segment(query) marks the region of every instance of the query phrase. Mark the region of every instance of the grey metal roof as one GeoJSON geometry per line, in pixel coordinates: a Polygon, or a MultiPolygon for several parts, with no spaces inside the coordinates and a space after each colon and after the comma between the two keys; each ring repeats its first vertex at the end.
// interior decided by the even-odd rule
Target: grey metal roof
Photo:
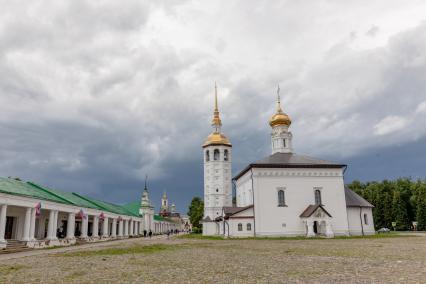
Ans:
{"type": "Polygon", "coordinates": [[[345,192],[346,206],[349,207],[374,207],[373,205],[356,193],[345,186],[345,192]]]}
{"type": "Polygon", "coordinates": [[[237,179],[243,175],[252,168],[339,168],[346,167],[346,164],[337,163],[324,160],[302,155],[298,155],[293,153],[275,153],[265,158],[252,163],[243,170],[238,174],[236,175],[234,179],[237,179]]]}
{"type": "Polygon", "coordinates": [[[226,218],[227,217],[243,211],[245,210],[253,207],[253,205],[247,205],[249,206],[241,207],[223,207],[224,213],[226,218]]]}
{"type": "Polygon", "coordinates": [[[326,213],[329,217],[332,217],[331,214],[330,214],[325,210],[323,206],[319,204],[314,204],[316,205],[310,205],[304,210],[300,216],[300,217],[304,218],[308,218],[309,217],[319,208],[321,208],[325,214],[326,213]]]}

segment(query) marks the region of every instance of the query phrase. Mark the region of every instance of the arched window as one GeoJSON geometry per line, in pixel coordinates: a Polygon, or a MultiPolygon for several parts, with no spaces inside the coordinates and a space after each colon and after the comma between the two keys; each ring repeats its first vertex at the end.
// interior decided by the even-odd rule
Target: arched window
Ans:
{"type": "Polygon", "coordinates": [[[364,213],[364,221],[365,225],[368,225],[368,217],[366,213],[364,213]]]}
{"type": "Polygon", "coordinates": [[[209,150],[206,151],[206,155],[205,159],[207,162],[210,161],[209,150]]]}
{"type": "Polygon", "coordinates": [[[243,229],[242,223],[239,223],[238,226],[238,231],[242,231],[243,229]]]}
{"type": "Polygon", "coordinates": [[[251,223],[247,223],[247,231],[251,231],[251,223]]]}
{"type": "Polygon", "coordinates": [[[278,206],[282,207],[285,206],[285,197],[284,190],[279,190],[278,193],[278,206]]]}
{"type": "Polygon", "coordinates": [[[219,156],[220,154],[218,149],[215,149],[214,152],[214,160],[217,161],[219,160],[219,156]]]}
{"type": "Polygon", "coordinates": [[[283,139],[283,146],[285,149],[286,145],[286,139],[283,139]]]}
{"type": "Polygon", "coordinates": [[[315,192],[315,204],[322,204],[321,193],[322,192],[318,189],[316,189],[315,192]]]}
{"type": "Polygon", "coordinates": [[[228,151],[226,148],[224,151],[224,161],[228,161],[228,151]]]}

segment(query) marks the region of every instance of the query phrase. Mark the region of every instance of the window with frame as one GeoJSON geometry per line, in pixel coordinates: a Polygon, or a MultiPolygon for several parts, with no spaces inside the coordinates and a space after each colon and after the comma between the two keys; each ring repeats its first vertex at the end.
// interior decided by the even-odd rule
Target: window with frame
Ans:
{"type": "Polygon", "coordinates": [[[228,151],[226,148],[224,151],[224,161],[228,161],[228,151]]]}
{"type": "Polygon", "coordinates": [[[285,203],[285,193],[283,189],[279,189],[281,190],[278,190],[278,205],[279,207],[283,207],[286,206],[285,203]]]}
{"type": "Polygon", "coordinates": [[[246,228],[247,226],[247,231],[251,231],[251,223],[247,223],[246,228]]]}
{"type": "Polygon", "coordinates": [[[314,193],[315,195],[315,204],[317,204],[321,205],[322,203],[321,190],[319,189],[315,189],[314,193]]]}
{"type": "Polygon", "coordinates": [[[207,162],[210,161],[209,152],[209,150],[207,150],[206,153],[206,157],[205,158],[207,162]]]}
{"type": "Polygon", "coordinates": [[[367,225],[368,225],[368,216],[365,212],[364,214],[364,224],[367,225]]]}
{"type": "Polygon", "coordinates": [[[283,146],[285,149],[286,145],[286,139],[283,139],[283,146]]]}
{"type": "Polygon", "coordinates": [[[214,152],[214,161],[218,161],[219,159],[220,153],[218,149],[215,149],[214,152]]]}
{"type": "Polygon", "coordinates": [[[239,223],[238,226],[238,231],[242,231],[243,230],[243,226],[242,223],[239,223]]]}

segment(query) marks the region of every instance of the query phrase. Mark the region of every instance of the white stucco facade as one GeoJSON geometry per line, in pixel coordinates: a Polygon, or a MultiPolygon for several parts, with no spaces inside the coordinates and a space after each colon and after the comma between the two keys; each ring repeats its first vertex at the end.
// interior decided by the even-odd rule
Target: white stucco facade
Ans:
{"type": "MultiPolygon", "coordinates": [[[[211,187],[215,188],[212,178],[212,173],[217,169],[224,173],[225,167],[218,161],[216,167],[204,161],[204,174],[205,186],[204,190],[205,210],[205,216],[209,217],[203,225],[204,235],[221,235],[233,237],[262,236],[274,237],[285,236],[323,236],[327,237],[374,234],[374,224],[371,204],[344,186],[344,179],[345,165],[293,153],[293,136],[289,129],[291,122],[289,116],[282,111],[278,94],[277,110],[269,122],[271,129],[271,141],[272,155],[249,165],[234,178],[236,189],[235,193],[236,204],[232,206],[227,202],[218,202],[213,210],[212,204],[211,187]]],[[[220,175],[220,184],[230,184],[232,180],[226,175],[220,175]]],[[[204,157],[213,150],[215,146],[211,146],[204,148],[204,157]]],[[[226,195],[226,201],[232,201],[231,196],[226,195]]],[[[231,169],[230,160],[225,169],[231,169]]],[[[224,147],[216,147],[222,151],[224,147]]]]}
{"type": "Polygon", "coordinates": [[[220,216],[223,207],[228,206],[232,206],[232,170],[231,165],[232,147],[221,145],[213,145],[205,148],[204,151],[204,196],[205,216],[208,216],[212,219],[220,216]]]}
{"type": "Polygon", "coordinates": [[[362,234],[370,235],[375,233],[373,216],[372,212],[372,208],[368,207],[348,207],[347,212],[349,231],[350,235],[364,235],[362,234]]]}
{"type": "Polygon", "coordinates": [[[237,205],[242,207],[254,204],[254,213],[256,226],[255,233],[258,236],[299,236],[307,233],[306,223],[299,216],[308,206],[315,203],[315,190],[321,190],[322,203],[324,207],[333,217],[331,222],[333,229],[335,235],[349,235],[342,169],[295,169],[287,168],[283,169],[277,168],[263,169],[253,168],[240,178],[236,180],[236,187],[237,205]],[[278,190],[283,190],[285,197],[285,206],[279,206],[278,201],[278,190]],[[253,204],[250,200],[254,200],[253,204]]]}
{"type": "Polygon", "coordinates": [[[141,201],[122,206],[88,198],[75,193],[67,193],[47,188],[31,183],[9,178],[0,178],[0,249],[8,249],[8,245],[12,246],[17,242],[30,248],[40,248],[52,246],[63,246],[75,244],[78,240],[82,242],[88,242],[105,241],[120,238],[138,237],[144,235],[144,231],[160,234],[174,229],[183,230],[183,225],[176,222],[171,222],[167,220],[154,220],[154,208],[151,204],[146,186],[141,201]]]}

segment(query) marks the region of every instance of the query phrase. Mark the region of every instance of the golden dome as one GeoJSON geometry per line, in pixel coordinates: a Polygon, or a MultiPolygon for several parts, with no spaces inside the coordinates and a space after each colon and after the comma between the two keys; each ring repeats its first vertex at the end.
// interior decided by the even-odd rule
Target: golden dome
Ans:
{"type": "Polygon", "coordinates": [[[207,138],[202,146],[203,148],[212,145],[221,145],[232,146],[232,145],[226,136],[222,134],[217,132],[212,132],[207,138]]]}
{"type": "Polygon", "coordinates": [[[272,116],[269,122],[270,126],[272,127],[280,125],[285,125],[290,126],[291,122],[291,120],[289,116],[283,112],[282,111],[277,113],[272,116]]]}
{"type": "Polygon", "coordinates": [[[269,123],[271,127],[282,125],[290,126],[291,124],[291,120],[289,116],[285,113],[282,111],[280,103],[280,97],[279,93],[280,89],[278,85],[277,96],[277,110],[275,114],[270,118],[269,123]]]}

